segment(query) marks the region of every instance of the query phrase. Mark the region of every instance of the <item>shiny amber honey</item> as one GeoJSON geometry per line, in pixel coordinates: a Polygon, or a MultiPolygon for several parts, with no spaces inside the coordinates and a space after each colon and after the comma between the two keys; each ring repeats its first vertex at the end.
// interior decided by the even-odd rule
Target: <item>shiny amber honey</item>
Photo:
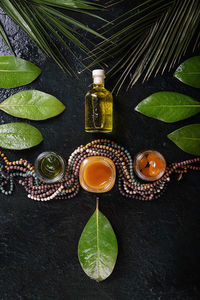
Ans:
{"type": "Polygon", "coordinates": [[[113,162],[109,159],[105,157],[95,156],[97,157],[89,157],[84,160],[81,165],[80,168],[79,178],[82,188],[88,191],[93,192],[100,193],[109,191],[113,186],[115,182],[116,174],[115,166],[113,162]]]}
{"type": "Polygon", "coordinates": [[[85,183],[89,186],[93,187],[94,188],[103,188],[111,179],[112,171],[111,173],[111,168],[103,162],[101,162],[97,161],[89,164],[85,167],[84,176],[85,183]]]}

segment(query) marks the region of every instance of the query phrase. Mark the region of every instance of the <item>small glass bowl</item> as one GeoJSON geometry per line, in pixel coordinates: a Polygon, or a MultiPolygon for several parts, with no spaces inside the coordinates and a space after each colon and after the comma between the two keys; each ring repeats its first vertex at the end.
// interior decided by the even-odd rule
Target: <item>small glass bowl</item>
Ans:
{"type": "Polygon", "coordinates": [[[66,164],[64,159],[59,155],[55,152],[51,151],[45,151],[47,152],[43,152],[36,158],[34,166],[35,168],[35,172],[38,178],[42,181],[46,183],[54,183],[59,181],[64,177],[65,173],[66,164]],[[53,172],[53,164],[51,164],[52,158],[56,159],[56,163],[59,164],[59,169],[55,175],[53,172]],[[43,171],[42,173],[42,166],[44,166],[45,162],[49,164],[46,167],[46,175],[43,171]]]}
{"type": "Polygon", "coordinates": [[[145,181],[154,181],[159,179],[164,175],[166,167],[166,163],[165,159],[161,153],[157,151],[153,150],[146,150],[141,152],[140,152],[136,155],[134,159],[133,166],[135,172],[138,177],[145,181]]]}
{"type": "Polygon", "coordinates": [[[98,156],[92,156],[83,160],[80,167],[79,174],[79,179],[81,187],[85,190],[89,192],[98,193],[102,193],[107,192],[112,189],[115,183],[116,175],[116,169],[114,164],[112,160],[106,157],[98,156]],[[103,178],[104,175],[108,177],[104,181],[103,178]],[[98,183],[94,184],[95,180],[98,183]]]}

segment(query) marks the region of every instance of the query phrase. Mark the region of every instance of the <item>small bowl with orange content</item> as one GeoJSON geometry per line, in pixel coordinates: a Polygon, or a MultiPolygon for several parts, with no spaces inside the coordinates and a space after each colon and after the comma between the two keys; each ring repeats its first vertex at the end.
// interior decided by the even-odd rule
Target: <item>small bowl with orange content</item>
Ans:
{"type": "Polygon", "coordinates": [[[162,154],[157,151],[153,150],[146,150],[144,151],[139,153],[135,156],[133,165],[135,173],[137,174],[137,176],[145,181],[154,181],[159,179],[164,175],[166,167],[166,163],[165,159],[162,154]]]}
{"type": "Polygon", "coordinates": [[[98,193],[102,193],[107,192],[112,189],[115,183],[116,175],[116,169],[114,164],[112,160],[106,157],[100,156],[92,156],[83,160],[80,167],[79,174],[79,178],[80,184],[82,188],[89,192],[98,193]]]}

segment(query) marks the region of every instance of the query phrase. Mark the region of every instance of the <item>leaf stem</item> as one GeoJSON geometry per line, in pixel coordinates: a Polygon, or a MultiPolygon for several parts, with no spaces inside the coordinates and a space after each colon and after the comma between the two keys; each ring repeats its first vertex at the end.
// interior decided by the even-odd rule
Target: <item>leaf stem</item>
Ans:
{"type": "Polygon", "coordinates": [[[99,197],[96,197],[96,210],[99,210],[99,197]]]}

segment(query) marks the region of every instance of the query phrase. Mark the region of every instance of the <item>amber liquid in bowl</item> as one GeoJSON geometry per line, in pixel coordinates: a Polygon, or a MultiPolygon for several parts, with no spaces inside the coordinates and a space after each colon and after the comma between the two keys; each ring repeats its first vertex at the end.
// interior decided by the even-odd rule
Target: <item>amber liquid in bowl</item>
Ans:
{"type": "Polygon", "coordinates": [[[80,167],[79,179],[81,184],[82,188],[90,192],[95,192],[100,193],[109,191],[114,185],[116,176],[116,172],[114,163],[109,159],[105,157],[100,157],[96,156],[98,157],[90,157],[85,159],[82,163],[80,167]]]}

